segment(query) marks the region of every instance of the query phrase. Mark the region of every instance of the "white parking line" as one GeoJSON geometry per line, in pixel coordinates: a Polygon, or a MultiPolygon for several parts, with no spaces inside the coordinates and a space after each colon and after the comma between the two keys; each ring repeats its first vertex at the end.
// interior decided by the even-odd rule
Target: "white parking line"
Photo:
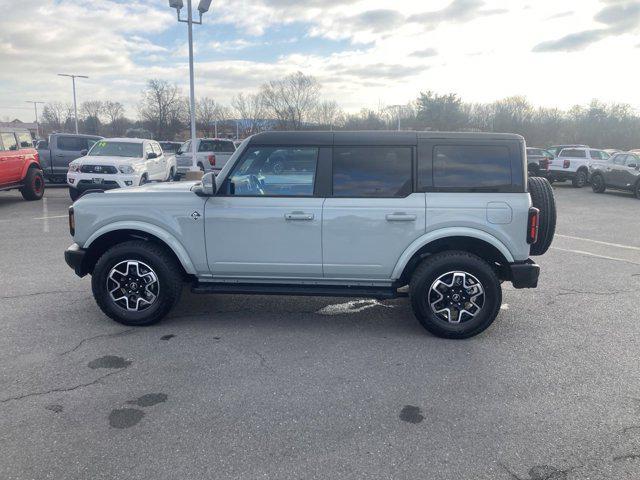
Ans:
{"type": "Polygon", "coordinates": [[[558,237],[576,240],[589,242],[602,245],[632,250],[640,251],[640,247],[631,246],[627,245],[613,243],[595,240],[590,239],[586,238],[572,236],[559,234],[554,235],[558,237]]]}
{"type": "MultiPolygon", "coordinates": [[[[57,218],[65,218],[69,216],[67,215],[48,216],[44,215],[46,216],[40,217],[35,217],[31,219],[34,220],[45,220],[57,218]]],[[[43,206],[43,211],[44,209],[44,204],[43,206]]]]}
{"type": "Polygon", "coordinates": [[[589,256],[604,259],[623,262],[635,265],[640,265],[640,263],[629,260],[601,255],[579,250],[566,249],[555,247],[551,247],[551,249],[561,251],[589,256]]]}
{"type": "Polygon", "coordinates": [[[47,198],[43,198],[42,200],[43,216],[44,220],[43,227],[43,231],[44,233],[48,233],[50,231],[49,227],[48,216],[48,205],[47,198]]]}

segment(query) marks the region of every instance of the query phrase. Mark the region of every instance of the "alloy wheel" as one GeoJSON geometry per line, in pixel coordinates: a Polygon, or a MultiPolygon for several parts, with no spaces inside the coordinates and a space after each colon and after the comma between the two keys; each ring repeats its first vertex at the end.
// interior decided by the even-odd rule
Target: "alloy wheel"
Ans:
{"type": "Polygon", "coordinates": [[[432,312],[439,318],[449,323],[456,324],[471,320],[481,311],[485,301],[485,291],[483,286],[476,277],[467,272],[459,271],[451,271],[439,276],[432,284],[428,293],[428,301],[432,312]]]}

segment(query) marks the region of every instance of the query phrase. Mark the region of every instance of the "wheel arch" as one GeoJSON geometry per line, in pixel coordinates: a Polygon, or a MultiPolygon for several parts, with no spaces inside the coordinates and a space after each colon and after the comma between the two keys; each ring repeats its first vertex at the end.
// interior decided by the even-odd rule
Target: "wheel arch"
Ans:
{"type": "Polygon", "coordinates": [[[83,269],[86,273],[90,273],[98,259],[107,249],[119,243],[130,240],[143,240],[153,242],[162,246],[173,255],[182,269],[185,276],[196,274],[196,270],[192,261],[183,245],[172,235],[159,227],[141,222],[127,222],[121,226],[118,222],[102,228],[93,233],[83,245],[87,253],[83,262],[83,269]]]}
{"type": "Polygon", "coordinates": [[[423,235],[411,244],[400,257],[393,271],[392,279],[405,281],[409,279],[413,271],[424,257],[447,250],[459,250],[475,254],[492,262],[501,264],[514,263],[515,259],[505,244],[492,235],[483,231],[471,228],[453,228],[449,229],[443,229],[423,235]]]}

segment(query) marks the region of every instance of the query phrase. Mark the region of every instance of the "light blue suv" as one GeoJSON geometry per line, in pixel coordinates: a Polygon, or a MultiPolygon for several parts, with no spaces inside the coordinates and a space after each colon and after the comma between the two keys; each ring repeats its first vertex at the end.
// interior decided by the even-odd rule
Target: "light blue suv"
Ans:
{"type": "Polygon", "coordinates": [[[131,326],[157,323],[175,304],[186,281],[196,293],[315,295],[386,298],[409,295],[416,317],[431,333],[448,338],[464,338],[478,334],[492,324],[501,306],[501,281],[511,281],[516,288],[536,288],[540,268],[528,257],[545,253],[554,237],[555,207],[552,190],[545,178],[528,178],[524,138],[514,134],[408,132],[266,132],[245,139],[217,176],[205,174],[200,183],[185,182],[87,194],[70,208],[70,223],[75,242],[65,253],[66,262],[81,276],[91,273],[93,293],[100,308],[114,320],[131,326]]]}

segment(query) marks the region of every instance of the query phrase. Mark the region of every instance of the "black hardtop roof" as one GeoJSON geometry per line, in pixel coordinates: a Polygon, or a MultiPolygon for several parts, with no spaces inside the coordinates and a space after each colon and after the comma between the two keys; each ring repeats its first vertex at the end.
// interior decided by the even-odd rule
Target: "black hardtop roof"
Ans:
{"type": "Polygon", "coordinates": [[[293,131],[272,131],[255,134],[250,138],[249,145],[304,145],[327,146],[352,145],[416,145],[418,139],[429,139],[478,141],[509,140],[523,142],[524,138],[518,134],[495,133],[465,132],[400,131],[365,131],[343,132],[293,131]]]}

